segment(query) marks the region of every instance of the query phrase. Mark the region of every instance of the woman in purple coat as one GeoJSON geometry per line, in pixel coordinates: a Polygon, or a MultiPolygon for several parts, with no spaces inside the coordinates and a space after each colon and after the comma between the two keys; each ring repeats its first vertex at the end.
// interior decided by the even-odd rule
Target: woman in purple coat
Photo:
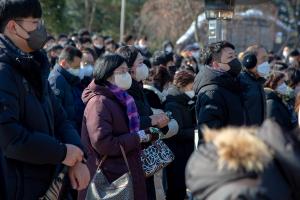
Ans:
{"type": "MultiPolygon", "coordinates": [[[[107,178],[110,182],[114,181],[128,171],[119,146],[122,145],[125,151],[133,181],[134,200],[147,200],[145,182],[140,155],[140,143],[149,141],[154,138],[148,131],[140,130],[140,126],[139,117],[136,106],[133,99],[126,91],[130,87],[132,82],[131,77],[128,72],[128,68],[123,57],[115,54],[110,54],[97,61],[94,71],[94,79],[88,87],[83,91],[82,99],[86,106],[84,113],[81,138],[82,136],[82,141],[86,148],[88,153],[88,165],[91,175],[94,175],[100,160],[106,155],[108,156],[101,168],[107,178]]],[[[79,199],[85,199],[86,190],[79,193],[79,199]]]]}

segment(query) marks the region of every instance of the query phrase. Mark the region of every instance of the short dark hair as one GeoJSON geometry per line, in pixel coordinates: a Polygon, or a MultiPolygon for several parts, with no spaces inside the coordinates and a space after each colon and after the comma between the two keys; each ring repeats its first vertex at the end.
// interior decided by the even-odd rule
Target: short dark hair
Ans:
{"type": "Polygon", "coordinates": [[[287,77],[287,82],[288,86],[291,86],[289,87],[294,88],[299,82],[300,84],[300,70],[293,67],[291,67],[287,69],[286,72],[288,79],[287,77]]]}
{"type": "Polygon", "coordinates": [[[124,38],[124,42],[127,43],[131,40],[132,40],[135,38],[131,35],[126,35],[124,38]]]}
{"type": "Polygon", "coordinates": [[[128,46],[123,46],[118,49],[117,48],[117,53],[125,58],[127,64],[130,69],[133,65],[139,53],[140,53],[139,49],[131,45],[126,45],[128,46]]]}
{"type": "Polygon", "coordinates": [[[59,34],[58,39],[59,40],[63,38],[67,38],[68,40],[68,35],[63,33],[61,34],[59,34]]]}
{"type": "Polygon", "coordinates": [[[87,29],[83,28],[85,29],[80,29],[78,33],[78,36],[81,37],[90,37],[90,33],[87,29]]]}
{"type": "Polygon", "coordinates": [[[3,33],[6,26],[9,21],[14,19],[21,18],[33,17],[34,18],[41,18],[42,16],[42,9],[39,0],[1,0],[0,3],[0,29],[1,33],[3,33]]]}
{"type": "Polygon", "coordinates": [[[115,69],[122,65],[122,64],[126,62],[124,58],[121,56],[117,54],[108,54],[98,59],[97,60],[95,64],[93,75],[94,79],[94,82],[98,85],[102,85],[105,83],[106,79],[110,77],[113,73],[115,69]]]}
{"type": "Polygon", "coordinates": [[[177,88],[181,89],[185,87],[189,84],[194,82],[195,77],[194,74],[191,73],[185,70],[180,71],[176,72],[174,78],[173,83],[177,88]]]}
{"type": "Polygon", "coordinates": [[[79,41],[81,44],[90,43],[92,44],[92,40],[90,38],[86,37],[81,37],[80,36],[79,41]]]}
{"type": "Polygon", "coordinates": [[[209,46],[202,50],[203,52],[202,51],[203,60],[205,65],[209,65],[214,61],[220,61],[221,57],[221,53],[224,48],[230,48],[234,50],[235,49],[234,45],[226,41],[222,41],[214,43],[213,43],[209,45],[209,46]]]}
{"type": "Polygon", "coordinates": [[[296,49],[295,49],[291,51],[289,55],[291,57],[295,57],[300,56],[300,52],[296,49]]]}
{"type": "Polygon", "coordinates": [[[70,46],[66,46],[62,51],[59,57],[59,62],[65,59],[68,62],[73,62],[75,57],[83,58],[82,57],[82,52],[78,49],[76,47],[70,46]]]}
{"type": "Polygon", "coordinates": [[[168,53],[164,51],[157,51],[155,52],[154,53],[152,59],[152,63],[154,66],[158,66],[161,65],[166,66],[168,62],[173,60],[173,53],[168,53]]]}

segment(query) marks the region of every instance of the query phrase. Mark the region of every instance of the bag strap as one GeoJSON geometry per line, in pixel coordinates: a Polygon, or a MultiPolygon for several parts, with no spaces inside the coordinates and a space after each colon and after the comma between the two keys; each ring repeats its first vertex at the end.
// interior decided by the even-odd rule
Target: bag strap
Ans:
{"type": "MultiPolygon", "coordinates": [[[[130,173],[131,173],[130,170],[127,158],[125,152],[125,151],[122,145],[120,145],[120,147],[122,154],[124,160],[126,165],[129,172],[130,173]]],[[[107,159],[108,155],[105,155],[101,160],[98,166],[97,170],[99,170],[103,164],[106,159],[107,159]]]]}

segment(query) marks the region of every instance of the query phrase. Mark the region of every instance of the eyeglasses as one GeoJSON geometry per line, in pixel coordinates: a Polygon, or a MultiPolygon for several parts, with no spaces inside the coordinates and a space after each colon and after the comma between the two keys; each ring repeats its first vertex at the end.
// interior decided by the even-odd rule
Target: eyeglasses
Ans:
{"type": "Polygon", "coordinates": [[[124,74],[128,72],[129,72],[128,67],[127,69],[117,70],[119,71],[114,71],[115,74],[124,74]]]}
{"type": "Polygon", "coordinates": [[[27,22],[39,25],[44,25],[44,20],[43,19],[35,20],[31,20],[19,19],[15,19],[13,20],[18,21],[27,22]]]}

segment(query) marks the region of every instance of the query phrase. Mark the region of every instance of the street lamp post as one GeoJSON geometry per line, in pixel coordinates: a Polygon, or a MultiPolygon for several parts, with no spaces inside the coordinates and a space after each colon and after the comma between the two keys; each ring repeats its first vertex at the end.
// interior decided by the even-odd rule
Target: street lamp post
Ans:
{"type": "Polygon", "coordinates": [[[215,42],[223,40],[225,40],[225,35],[224,22],[225,20],[229,20],[233,18],[234,12],[235,0],[205,0],[205,10],[206,18],[208,21],[209,26],[208,30],[209,44],[215,42]]]}
{"type": "Polygon", "coordinates": [[[121,14],[120,27],[120,42],[123,42],[124,38],[125,22],[125,16],[126,4],[126,0],[122,0],[121,10],[121,14]]]}

